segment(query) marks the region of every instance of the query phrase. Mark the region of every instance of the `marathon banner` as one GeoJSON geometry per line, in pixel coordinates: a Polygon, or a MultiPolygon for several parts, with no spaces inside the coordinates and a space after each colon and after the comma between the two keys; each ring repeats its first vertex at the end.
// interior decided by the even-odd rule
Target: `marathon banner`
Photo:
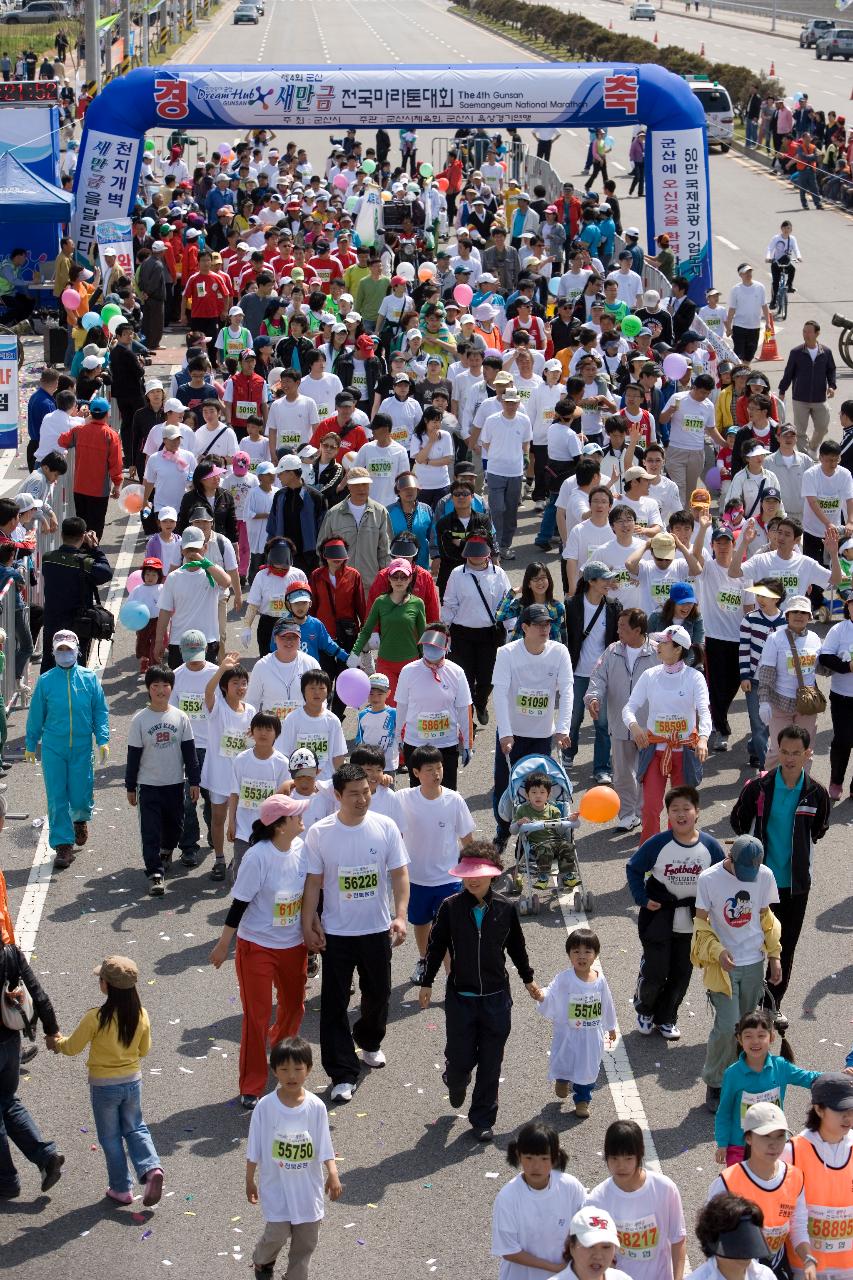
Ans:
{"type": "Polygon", "coordinates": [[[707,279],[706,287],[710,287],[711,279],[707,266],[710,244],[707,192],[707,149],[704,130],[695,129],[658,129],[652,135],[646,158],[646,183],[650,187],[649,226],[654,228],[648,239],[666,232],[676,260],[676,274],[691,279],[707,279]]]}
{"type": "Polygon", "coordinates": [[[134,274],[134,257],[132,239],[132,229],[130,217],[100,221],[95,224],[95,237],[98,249],[98,262],[102,278],[105,282],[108,272],[104,257],[104,250],[107,246],[116,250],[116,264],[124,274],[131,278],[134,274]]]}
{"type": "Polygon", "coordinates": [[[0,335],[0,449],[17,449],[19,444],[18,437],[19,407],[18,358],[18,337],[14,334],[0,335]]]}
{"type": "Polygon", "coordinates": [[[728,344],[724,339],[715,334],[703,319],[697,314],[691,322],[690,327],[701,336],[706,343],[713,349],[717,359],[731,362],[736,364],[740,363],[733,347],[728,344]]]}

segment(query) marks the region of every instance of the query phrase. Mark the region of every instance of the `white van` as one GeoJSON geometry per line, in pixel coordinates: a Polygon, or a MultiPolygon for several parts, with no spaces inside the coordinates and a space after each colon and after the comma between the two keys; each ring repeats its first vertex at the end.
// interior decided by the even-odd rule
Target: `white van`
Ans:
{"type": "Polygon", "coordinates": [[[709,146],[718,145],[723,153],[728,151],[734,135],[734,112],[730,96],[726,88],[717,82],[713,82],[704,76],[685,76],[685,79],[702,104],[706,117],[709,146]]]}

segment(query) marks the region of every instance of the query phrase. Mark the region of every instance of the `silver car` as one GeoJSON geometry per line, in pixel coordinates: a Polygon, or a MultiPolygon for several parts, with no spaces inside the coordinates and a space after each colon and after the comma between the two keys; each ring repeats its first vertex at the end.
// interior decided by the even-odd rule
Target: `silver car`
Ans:
{"type": "Polygon", "coordinates": [[[853,29],[834,29],[826,32],[818,38],[815,44],[815,55],[818,60],[825,58],[831,61],[836,57],[843,58],[847,62],[853,55],[853,29]]]}

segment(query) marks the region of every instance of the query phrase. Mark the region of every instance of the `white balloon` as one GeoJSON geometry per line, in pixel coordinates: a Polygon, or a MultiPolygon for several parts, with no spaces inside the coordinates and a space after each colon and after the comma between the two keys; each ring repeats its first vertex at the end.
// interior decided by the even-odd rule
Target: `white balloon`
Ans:
{"type": "Polygon", "coordinates": [[[414,280],[415,276],[415,267],[410,263],[402,263],[397,269],[396,274],[397,274],[410,282],[414,280]]]}
{"type": "Polygon", "coordinates": [[[107,326],[110,334],[115,335],[117,329],[121,324],[126,323],[126,317],[122,314],[111,317],[107,326]]]}

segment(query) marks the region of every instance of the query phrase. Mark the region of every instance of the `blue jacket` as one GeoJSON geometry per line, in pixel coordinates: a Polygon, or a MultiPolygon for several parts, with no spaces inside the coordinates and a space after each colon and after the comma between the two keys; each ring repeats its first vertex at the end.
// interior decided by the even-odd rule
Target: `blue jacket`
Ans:
{"type": "Polygon", "coordinates": [[[27,408],[27,421],[29,438],[38,443],[40,438],[41,423],[47,413],[55,411],[56,404],[53,396],[39,386],[30,398],[27,408]]]}
{"type": "Polygon", "coordinates": [[[56,667],[39,676],[34,688],[26,726],[26,750],[34,752],[39,742],[57,754],[68,756],[77,751],[91,752],[93,736],[98,747],[109,742],[109,713],[101,684],[95,672],[76,664],[71,669],[56,667]]]}
{"type": "Polygon", "coordinates": [[[227,204],[234,205],[235,193],[227,188],[223,191],[219,191],[218,187],[214,187],[207,195],[205,201],[205,213],[208,224],[215,224],[219,209],[227,204]]]}
{"type": "MultiPolygon", "coordinates": [[[[336,643],[321,620],[311,614],[305,620],[300,623],[300,650],[309,655],[319,662],[320,654],[324,653],[335,658],[341,662],[346,662],[349,654],[336,643]]],[[[275,641],[273,637],[270,643],[270,652],[275,651],[275,641]]]]}
{"type": "Polygon", "coordinates": [[[395,501],[387,508],[393,536],[410,529],[418,541],[418,551],[415,562],[425,569],[429,569],[429,547],[434,535],[434,516],[430,507],[425,503],[417,502],[410,528],[399,501],[395,501]]]}
{"type": "MultiPolygon", "coordinates": [[[[298,554],[302,555],[316,551],[317,545],[317,535],[326,512],[326,502],[319,490],[303,484],[301,489],[300,530],[302,545],[296,548],[298,554]]],[[[283,488],[276,492],[267,521],[266,530],[268,538],[285,535],[284,508],[287,495],[294,491],[283,488]]]]}
{"type": "Polygon", "coordinates": [[[780,1056],[768,1054],[762,1072],[755,1072],[747,1066],[745,1053],[741,1053],[737,1061],[727,1068],[723,1076],[721,1096],[715,1119],[715,1139],[717,1147],[743,1146],[744,1136],[741,1126],[741,1104],[744,1091],[752,1094],[776,1092],[778,1096],[767,1098],[783,1108],[787,1085],[792,1084],[808,1089],[821,1072],[801,1069],[780,1056]]]}

